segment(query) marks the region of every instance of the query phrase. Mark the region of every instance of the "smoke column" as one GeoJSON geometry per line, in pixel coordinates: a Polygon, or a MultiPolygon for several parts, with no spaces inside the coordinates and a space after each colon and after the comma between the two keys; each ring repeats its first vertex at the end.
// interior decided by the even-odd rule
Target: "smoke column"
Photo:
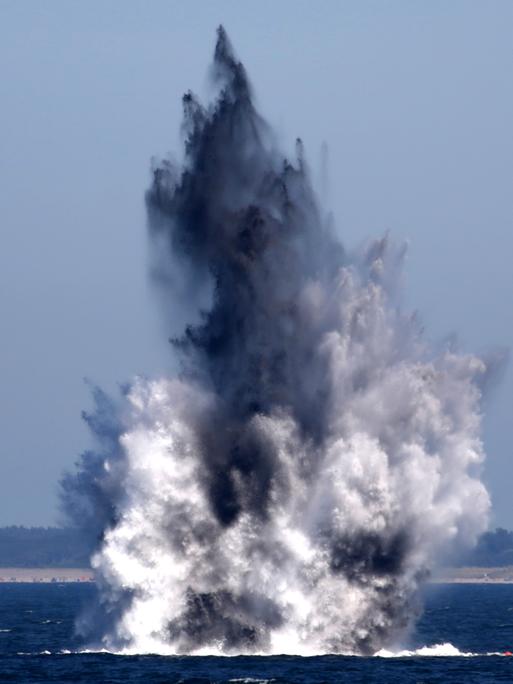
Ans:
{"type": "Polygon", "coordinates": [[[94,389],[96,410],[85,416],[99,447],[81,456],[77,471],[62,480],[67,511],[98,541],[92,559],[99,587],[98,601],[77,623],[88,644],[115,651],[177,653],[371,653],[397,642],[418,614],[418,591],[437,558],[449,548],[471,544],[487,524],[489,497],[478,477],[483,456],[480,438],[480,384],[487,370],[482,359],[448,350],[435,354],[423,340],[416,318],[399,310],[394,292],[403,254],[384,237],[351,254],[339,242],[313,194],[300,140],[294,163],[281,157],[267,125],[255,110],[246,73],[220,27],[211,74],[220,91],[214,103],[204,108],[191,93],[184,96],[184,161],[180,167],[168,161],[155,165],[146,204],[158,283],[173,317],[172,272],[176,263],[197,282],[211,283],[210,304],[172,345],[182,364],[178,378],[135,379],[115,401],[94,389]]]}

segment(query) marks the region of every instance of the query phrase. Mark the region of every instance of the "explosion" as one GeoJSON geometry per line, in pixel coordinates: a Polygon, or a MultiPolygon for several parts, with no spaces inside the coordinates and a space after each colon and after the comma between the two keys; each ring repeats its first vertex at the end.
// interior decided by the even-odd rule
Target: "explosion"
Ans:
{"type": "Polygon", "coordinates": [[[192,94],[184,95],[184,158],[181,167],[166,160],[155,167],[146,202],[158,284],[172,318],[176,297],[169,274],[177,264],[199,282],[209,282],[212,296],[199,321],[171,343],[182,364],[177,378],[135,379],[116,401],[95,389],[96,411],[85,416],[99,447],[81,456],[76,473],[63,479],[64,498],[71,516],[99,540],[92,558],[98,585],[98,602],[79,622],[79,629],[90,645],[124,652],[243,654],[373,653],[399,640],[417,614],[419,589],[439,555],[450,546],[471,544],[486,527],[490,499],[478,476],[483,455],[480,437],[480,383],[487,369],[482,359],[448,350],[436,355],[424,340],[415,316],[404,313],[396,302],[396,284],[404,254],[385,237],[352,254],[343,247],[315,197],[300,140],[295,162],[287,161],[277,149],[271,130],[255,109],[246,71],[235,55],[222,27],[218,31],[212,74],[220,92],[213,104],[204,108],[192,94]]]}

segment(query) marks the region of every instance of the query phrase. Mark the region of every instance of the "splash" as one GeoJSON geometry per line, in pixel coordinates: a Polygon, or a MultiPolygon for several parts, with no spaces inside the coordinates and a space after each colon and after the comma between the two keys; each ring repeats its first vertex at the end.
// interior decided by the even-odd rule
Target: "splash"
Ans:
{"type": "Polygon", "coordinates": [[[156,278],[172,319],[174,268],[189,272],[190,282],[211,284],[210,300],[197,322],[172,344],[183,365],[179,377],[133,381],[116,401],[95,389],[96,411],[84,416],[98,440],[98,450],[82,455],[77,472],[63,479],[64,495],[70,513],[99,540],[92,561],[99,589],[98,604],[79,620],[79,630],[90,645],[120,652],[185,653],[371,654],[397,642],[418,613],[418,591],[438,555],[451,545],[471,544],[486,525],[490,499],[478,476],[483,455],[480,437],[479,384],[487,369],[482,359],[448,350],[436,356],[423,340],[415,317],[401,312],[395,294],[403,253],[385,236],[354,255],[342,247],[313,192],[300,140],[294,163],[281,157],[269,128],[256,111],[246,73],[220,27],[212,72],[220,95],[205,109],[190,92],[184,98],[185,153],[182,167],[165,160],[154,168],[147,204],[156,278]]]}
{"type": "Polygon", "coordinates": [[[376,657],[389,658],[422,657],[473,657],[496,656],[501,656],[506,655],[500,652],[476,653],[475,652],[461,651],[451,643],[445,642],[446,643],[437,644],[430,646],[425,646],[412,650],[389,651],[384,649],[375,654],[376,657]]]}

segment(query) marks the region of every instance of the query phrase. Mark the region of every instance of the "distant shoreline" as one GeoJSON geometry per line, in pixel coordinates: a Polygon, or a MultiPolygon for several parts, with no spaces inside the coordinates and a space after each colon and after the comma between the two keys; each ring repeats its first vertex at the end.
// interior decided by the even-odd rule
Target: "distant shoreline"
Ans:
{"type": "Polygon", "coordinates": [[[13,568],[15,567],[3,568],[0,567],[0,584],[5,583],[68,583],[73,582],[77,583],[90,582],[94,582],[94,575],[92,570],[88,568],[13,568]]]}
{"type": "MultiPolygon", "coordinates": [[[[94,582],[94,572],[89,568],[30,568],[0,567],[0,583],[89,583],[94,582]]],[[[513,584],[513,566],[505,566],[503,567],[468,567],[440,569],[429,581],[433,584],[513,584]]]]}
{"type": "Polygon", "coordinates": [[[433,576],[430,581],[437,584],[513,584],[513,566],[502,566],[500,567],[470,567],[448,568],[439,569],[433,576]]]}

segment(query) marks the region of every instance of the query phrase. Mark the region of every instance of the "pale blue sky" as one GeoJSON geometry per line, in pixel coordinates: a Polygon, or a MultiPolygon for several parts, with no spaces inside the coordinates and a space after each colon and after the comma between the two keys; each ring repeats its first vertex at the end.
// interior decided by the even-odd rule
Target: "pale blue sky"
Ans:
{"type": "MultiPolygon", "coordinates": [[[[216,25],[224,23],[251,76],[262,111],[277,131],[285,149],[292,149],[296,135],[303,137],[312,166],[317,165],[323,140],[330,149],[330,198],[340,233],[349,245],[389,229],[394,237],[410,241],[404,294],[409,305],[419,309],[429,335],[435,340],[456,331],[464,349],[480,351],[513,344],[513,2],[506,0],[300,1],[145,1],[0,0],[0,324],[0,524],[49,524],[56,521],[56,490],[60,474],[89,443],[79,412],[90,405],[84,376],[110,389],[137,373],[152,374],[172,368],[166,337],[148,284],[144,202],[151,156],[178,149],[182,93],[190,88],[204,95],[216,25]]],[[[485,408],[486,480],[493,495],[496,524],[512,526],[513,377],[510,369],[485,408]]],[[[184,317],[177,311],[177,329],[184,317]]]]}

